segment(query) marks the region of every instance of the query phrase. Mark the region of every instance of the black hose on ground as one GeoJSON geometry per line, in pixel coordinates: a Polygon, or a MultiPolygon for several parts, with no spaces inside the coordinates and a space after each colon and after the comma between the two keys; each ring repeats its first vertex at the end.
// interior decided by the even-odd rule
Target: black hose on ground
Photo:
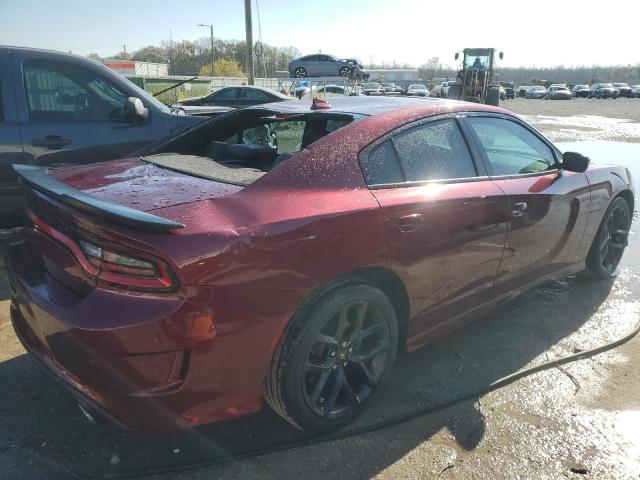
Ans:
{"type": "Polygon", "coordinates": [[[269,447],[257,449],[226,457],[217,458],[213,460],[163,467],[150,468],[134,471],[107,474],[96,477],[100,479],[121,479],[180,472],[187,470],[209,467],[226,463],[302,447],[364,434],[403,423],[424,415],[446,408],[461,402],[473,399],[508,385],[527,376],[552,368],[579,360],[592,357],[596,355],[615,348],[629,341],[640,332],[640,322],[639,320],[634,329],[628,334],[618,339],[595,348],[583,351],[564,357],[547,361],[538,365],[518,371],[497,380],[488,385],[445,402],[419,409],[408,414],[402,415],[361,428],[337,432],[327,435],[280,444],[269,447]]]}

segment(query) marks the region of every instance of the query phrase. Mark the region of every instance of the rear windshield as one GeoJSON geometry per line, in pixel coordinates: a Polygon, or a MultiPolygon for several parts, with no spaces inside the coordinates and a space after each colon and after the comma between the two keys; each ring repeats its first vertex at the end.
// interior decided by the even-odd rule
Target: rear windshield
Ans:
{"type": "Polygon", "coordinates": [[[297,114],[289,114],[260,109],[245,109],[209,121],[195,127],[146,152],[141,158],[148,162],[188,174],[222,182],[239,185],[248,185],[314,142],[351,123],[362,116],[352,114],[321,112],[313,112],[297,114]]]}

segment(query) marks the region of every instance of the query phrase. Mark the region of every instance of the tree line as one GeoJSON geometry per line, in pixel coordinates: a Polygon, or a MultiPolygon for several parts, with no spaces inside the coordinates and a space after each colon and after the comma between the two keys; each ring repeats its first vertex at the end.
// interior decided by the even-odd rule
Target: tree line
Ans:
{"type": "MultiPolygon", "coordinates": [[[[195,41],[183,40],[179,41],[167,40],[158,45],[149,45],[132,52],[121,51],[109,58],[114,58],[168,64],[170,75],[190,75],[240,77],[245,76],[246,54],[246,43],[242,40],[225,40],[214,38],[213,53],[214,62],[213,73],[211,69],[212,51],[210,38],[204,37],[195,41]]],[[[497,71],[499,81],[512,81],[518,84],[584,83],[609,82],[640,82],[640,64],[607,66],[594,65],[590,66],[570,66],[538,67],[532,66],[502,67],[498,64],[497,71]]],[[[265,44],[255,50],[254,75],[258,77],[276,77],[276,71],[286,71],[290,61],[302,54],[296,47],[276,47],[265,44]]],[[[431,57],[426,63],[418,67],[419,77],[426,81],[445,78],[456,79],[457,68],[442,63],[439,57],[431,57]]],[[[399,64],[393,63],[378,65],[370,64],[367,68],[413,68],[408,64],[399,64]]],[[[98,54],[90,54],[89,57],[99,58],[98,54]]]]}
{"type": "MultiPolygon", "coordinates": [[[[605,66],[598,65],[584,66],[566,66],[562,65],[551,67],[522,66],[516,67],[502,67],[498,64],[496,71],[499,81],[509,81],[519,84],[532,84],[549,85],[553,83],[582,83],[591,84],[601,82],[617,82],[640,83],[640,64],[605,66]]],[[[449,65],[442,64],[438,57],[432,57],[418,69],[420,78],[427,80],[446,78],[453,80],[457,74],[457,69],[449,65]]]]}
{"type": "MultiPolygon", "coordinates": [[[[210,38],[203,37],[195,41],[183,40],[179,41],[169,40],[164,41],[159,45],[149,45],[131,52],[120,52],[108,58],[169,64],[169,75],[196,75],[211,76],[211,42],[210,38]]],[[[214,66],[213,76],[245,76],[244,67],[246,63],[246,42],[239,40],[225,40],[214,38],[213,50],[214,66]]],[[[278,70],[287,70],[288,64],[292,59],[301,55],[299,50],[294,47],[276,47],[265,44],[261,48],[257,48],[254,63],[254,74],[258,77],[275,77],[278,70]]],[[[99,59],[98,54],[90,54],[89,57],[99,59]]]]}

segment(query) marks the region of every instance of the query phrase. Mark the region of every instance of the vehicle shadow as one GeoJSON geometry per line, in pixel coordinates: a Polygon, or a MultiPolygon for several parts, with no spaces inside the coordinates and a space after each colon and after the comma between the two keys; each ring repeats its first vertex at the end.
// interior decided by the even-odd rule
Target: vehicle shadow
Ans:
{"type": "MultiPolygon", "coordinates": [[[[125,472],[205,462],[308,438],[266,408],[260,413],[228,422],[172,433],[137,434],[123,431],[109,424],[99,425],[89,424],[81,415],[73,398],[45,374],[27,354],[0,363],[0,383],[6,386],[0,400],[0,442],[0,456],[14,448],[35,450],[48,464],[60,465],[80,476],[125,472]]],[[[535,289],[501,307],[488,316],[408,356],[400,357],[390,381],[378,394],[366,411],[351,428],[367,428],[374,424],[416,411],[427,406],[442,403],[489,385],[498,379],[521,369],[553,348],[552,356],[572,353],[572,346],[586,338],[566,340],[586,323],[603,321],[592,316],[609,294],[614,281],[594,283],[571,277],[535,289]]],[[[358,477],[371,478],[444,428],[450,431],[460,449],[473,450],[485,435],[485,420],[477,402],[472,400],[419,418],[419,422],[409,422],[402,431],[402,438],[388,441],[383,432],[376,448],[358,449],[358,477]]],[[[323,471],[322,478],[334,478],[330,471],[323,471]]]]}

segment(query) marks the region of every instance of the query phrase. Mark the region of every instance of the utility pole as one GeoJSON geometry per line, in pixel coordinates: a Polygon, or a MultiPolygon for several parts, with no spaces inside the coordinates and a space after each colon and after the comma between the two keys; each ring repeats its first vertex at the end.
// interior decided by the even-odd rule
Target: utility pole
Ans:
{"type": "Polygon", "coordinates": [[[245,0],[245,17],[246,39],[246,66],[248,78],[248,85],[254,85],[254,75],[253,68],[254,70],[253,46],[252,23],[251,0],[245,0]]]}
{"type": "Polygon", "coordinates": [[[123,60],[126,60],[127,58],[126,44],[123,44],[123,58],[124,56],[123,60]]]}
{"type": "Polygon", "coordinates": [[[208,27],[210,30],[211,53],[211,75],[213,78],[214,74],[214,60],[215,62],[214,53],[214,42],[213,29],[213,25],[211,24],[199,24],[196,26],[204,27],[208,27]]]}

